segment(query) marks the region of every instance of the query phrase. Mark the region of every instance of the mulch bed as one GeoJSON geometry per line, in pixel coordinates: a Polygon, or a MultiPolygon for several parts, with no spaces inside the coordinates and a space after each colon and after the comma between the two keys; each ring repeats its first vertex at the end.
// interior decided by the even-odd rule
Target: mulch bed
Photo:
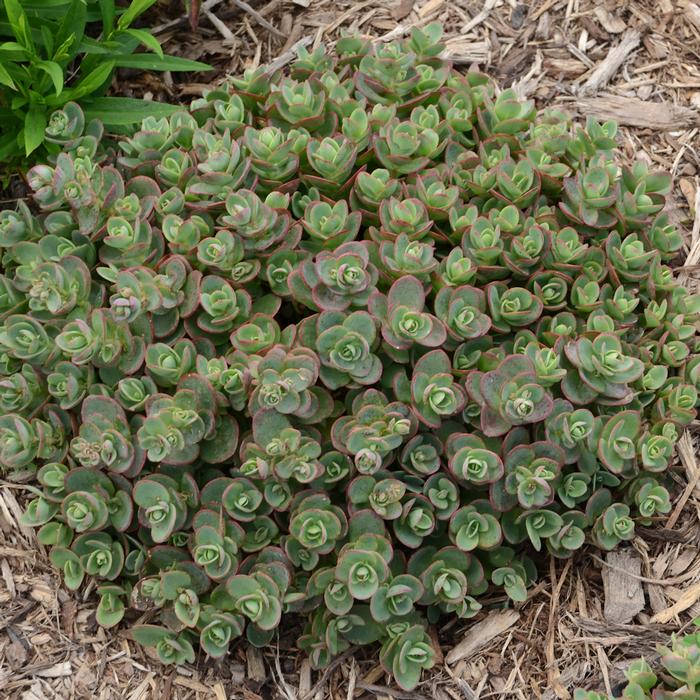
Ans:
{"type": "MultiPolygon", "coordinates": [[[[228,659],[218,663],[199,658],[195,665],[176,669],[162,667],[120,631],[107,633],[95,623],[94,583],[75,595],[63,589],[33,531],[18,524],[26,490],[20,484],[0,483],[0,696],[12,699],[32,700],[80,698],[257,700],[262,697],[301,700],[384,698],[477,700],[481,698],[567,699],[577,685],[615,692],[626,665],[641,654],[653,663],[656,644],[667,642],[671,633],[686,628],[700,610],[700,474],[697,420],[679,442],[674,509],[666,521],[641,531],[626,551],[609,555],[589,550],[566,562],[542,559],[540,583],[516,609],[499,609],[498,601],[474,620],[447,623],[434,632],[444,655],[414,693],[388,688],[389,681],[371,652],[350,650],[323,672],[313,672],[293,648],[300,629],[287,629],[271,649],[261,652],[239,644],[228,659]]],[[[399,0],[391,2],[332,0],[272,0],[267,3],[221,0],[204,1],[198,29],[194,33],[176,0],[156,4],[148,20],[169,52],[208,62],[216,68],[209,74],[177,76],[121,73],[114,82],[114,93],[185,102],[243,69],[278,59],[280,64],[291,59],[294,46],[331,42],[347,29],[385,39],[400,36],[412,28],[437,19],[445,25],[449,55],[466,70],[475,66],[543,106],[555,105],[581,117],[616,118],[621,124],[620,152],[624,159],[643,159],[675,176],[670,215],[686,234],[686,248],[678,263],[686,284],[697,292],[700,260],[700,0],[534,0],[529,3],[512,0],[399,0]]]]}

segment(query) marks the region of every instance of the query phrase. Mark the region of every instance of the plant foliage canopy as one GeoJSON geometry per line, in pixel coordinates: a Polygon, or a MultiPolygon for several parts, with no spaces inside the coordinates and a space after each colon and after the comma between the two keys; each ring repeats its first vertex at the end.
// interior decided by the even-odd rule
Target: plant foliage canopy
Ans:
{"type": "Polygon", "coordinates": [[[130,136],[114,142],[72,102],[51,120],[51,137],[63,151],[27,174],[38,213],[23,205],[0,214],[3,273],[0,277],[0,463],[15,476],[40,482],[25,514],[73,590],[88,578],[98,579],[100,625],[115,626],[129,609],[151,612],[154,624],[135,626],[133,636],[169,662],[193,661],[194,647],[219,658],[241,634],[256,646],[268,644],[282,620],[297,614],[308,620],[298,643],[318,669],[353,644],[381,643],[381,662],[403,688],[412,689],[436,656],[427,627],[443,616],[470,618],[480,609],[485,594],[523,602],[537,574],[537,552],[567,558],[587,542],[608,550],[670,510],[667,470],[678,435],[695,416],[700,378],[696,331],[700,299],[680,286],[669,266],[683,240],[663,210],[671,179],[640,164],[621,168],[614,156],[616,125],[589,120],[581,127],[556,110],[542,111],[476,72],[460,74],[441,58],[440,27],[433,23],[402,40],[380,45],[353,36],[338,41],[336,55],[302,50],[287,74],[253,69],[167,118],[148,117],[130,136]]]}

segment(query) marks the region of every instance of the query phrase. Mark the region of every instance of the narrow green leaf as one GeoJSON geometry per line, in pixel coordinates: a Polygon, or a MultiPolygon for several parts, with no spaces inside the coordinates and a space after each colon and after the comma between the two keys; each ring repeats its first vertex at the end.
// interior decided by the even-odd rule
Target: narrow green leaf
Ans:
{"type": "Polygon", "coordinates": [[[133,29],[131,28],[126,30],[126,33],[137,39],[142,44],[156,54],[162,59],[164,56],[163,51],[157,39],[148,31],[140,29],[133,29]]]}
{"type": "Polygon", "coordinates": [[[18,53],[27,54],[27,51],[25,47],[17,42],[4,42],[0,44],[0,51],[18,53]]]}
{"type": "Polygon", "coordinates": [[[179,57],[165,55],[163,58],[144,53],[127,56],[113,56],[117,67],[139,68],[144,70],[163,71],[208,71],[212,70],[211,66],[203,63],[179,57]]]}
{"type": "Polygon", "coordinates": [[[133,0],[130,5],[120,17],[117,23],[118,28],[122,30],[127,29],[136,18],[144,12],[156,2],[156,0],[133,0]]]}
{"type": "Polygon", "coordinates": [[[111,35],[113,31],[116,14],[114,0],[99,0],[100,11],[103,25],[103,31],[105,36],[111,35]]]}
{"type": "Polygon", "coordinates": [[[77,54],[79,45],[84,35],[87,18],[86,15],[87,10],[83,0],[73,0],[61,22],[56,37],[57,54],[61,51],[67,52],[70,47],[72,49],[69,54],[72,57],[77,54]]]}
{"type": "Polygon", "coordinates": [[[42,44],[45,51],[45,55],[50,56],[52,55],[55,43],[55,40],[49,28],[46,24],[42,24],[40,28],[40,32],[42,37],[42,44]]]}
{"type": "MultiPolygon", "coordinates": [[[[64,90],[61,101],[61,104],[71,100],[77,100],[98,90],[109,78],[114,68],[114,62],[110,60],[100,65],[79,81],[74,87],[64,90]]],[[[47,100],[47,104],[54,105],[58,104],[55,98],[52,100],[47,100]]]]}
{"type": "Polygon", "coordinates": [[[13,82],[12,78],[6,68],[0,62],[0,84],[6,85],[12,89],[16,89],[15,83],[13,82]]]}
{"type": "Polygon", "coordinates": [[[27,156],[39,147],[44,139],[44,130],[47,124],[46,113],[40,106],[33,105],[29,110],[25,116],[24,127],[24,137],[25,153],[27,156]]]}
{"type": "Polygon", "coordinates": [[[48,74],[54,86],[56,96],[60,95],[63,89],[64,84],[63,79],[63,70],[58,64],[52,61],[38,61],[35,65],[41,70],[48,74]]]}
{"type": "Polygon", "coordinates": [[[128,98],[114,97],[100,97],[85,100],[81,103],[87,120],[96,119],[101,121],[107,126],[124,126],[139,123],[148,116],[153,116],[157,118],[166,117],[180,110],[181,107],[165,103],[128,98]]]}
{"type": "Polygon", "coordinates": [[[4,4],[8,19],[15,37],[22,45],[28,49],[33,50],[34,46],[29,29],[28,20],[19,0],[4,0],[4,4]]]}

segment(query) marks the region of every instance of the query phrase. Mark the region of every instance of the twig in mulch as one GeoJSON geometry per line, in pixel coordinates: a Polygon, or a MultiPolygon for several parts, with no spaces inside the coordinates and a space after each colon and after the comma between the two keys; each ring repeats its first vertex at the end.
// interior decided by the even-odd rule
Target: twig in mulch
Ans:
{"type": "Polygon", "coordinates": [[[625,125],[653,129],[657,131],[672,131],[700,125],[700,117],[697,110],[687,107],[664,102],[651,102],[632,97],[605,94],[597,97],[581,98],[577,99],[577,106],[580,112],[602,119],[613,119],[620,124],[625,125]]]}
{"type": "Polygon", "coordinates": [[[35,609],[39,606],[38,600],[29,602],[21,609],[7,620],[0,624],[0,631],[12,625],[21,621],[35,609]]]}
{"type": "MultiPolygon", "coordinates": [[[[669,586],[676,585],[695,577],[698,574],[697,567],[694,567],[680,576],[667,579],[659,579],[635,575],[623,570],[626,574],[643,582],[663,586],[669,586]]],[[[590,554],[591,558],[604,566],[615,569],[618,568],[598,557],[594,554],[590,554]]]]}
{"type": "Polygon", "coordinates": [[[697,469],[691,480],[688,483],[673,512],[664,526],[665,529],[673,530],[673,529],[685,506],[690,497],[700,482],[700,469],[697,469]]]}
{"type": "MultiPolygon", "coordinates": [[[[286,35],[269,22],[263,15],[243,0],[230,0],[234,5],[252,17],[261,26],[271,33],[280,38],[285,38],[286,35]]],[[[191,20],[186,13],[178,17],[170,20],[152,29],[152,32],[156,35],[184,24],[191,20]]],[[[200,6],[200,13],[204,14],[211,20],[212,10],[223,2],[223,0],[208,0],[200,6]]],[[[219,28],[217,22],[212,22],[219,28]]]]}
{"type": "Polygon", "coordinates": [[[307,36],[294,43],[290,49],[283,53],[268,64],[268,72],[271,74],[280,69],[296,58],[298,48],[307,46],[312,43],[314,37],[307,36]]]}
{"type": "Polygon", "coordinates": [[[596,651],[600,668],[606,691],[609,696],[613,696],[613,692],[608,671],[609,660],[602,645],[597,645],[596,651]]]}
{"type": "MultiPolygon", "coordinates": [[[[188,14],[184,14],[179,17],[170,20],[151,29],[151,32],[156,35],[173,28],[186,23],[191,20],[188,14]]],[[[200,8],[200,12],[204,12],[209,11],[224,1],[222,0],[208,0],[202,4],[200,8]]]]}
{"type": "Polygon", "coordinates": [[[567,560],[561,575],[557,581],[556,572],[556,559],[550,558],[550,575],[553,593],[551,597],[545,652],[547,663],[547,675],[550,686],[560,700],[569,700],[572,696],[560,681],[561,673],[558,666],[554,649],[555,633],[560,594],[571,566],[571,559],[567,560]]]}
{"type": "Polygon", "coordinates": [[[597,92],[600,88],[606,85],[615,74],[630,53],[639,45],[641,38],[640,32],[634,29],[628,29],[622,37],[619,43],[611,48],[607,56],[597,67],[583,85],[580,90],[581,94],[588,94],[597,92]]]}
{"type": "Polygon", "coordinates": [[[284,33],[279,30],[267,20],[244,0],[230,0],[239,8],[250,15],[260,25],[271,33],[281,38],[285,38],[284,33]]]}
{"type": "Polygon", "coordinates": [[[348,677],[348,687],[346,696],[347,700],[353,700],[357,683],[357,663],[354,657],[350,657],[350,667],[348,677]]]}
{"type": "Polygon", "coordinates": [[[679,614],[685,611],[697,602],[700,598],[700,583],[696,583],[684,591],[678,601],[666,609],[654,615],[651,619],[651,623],[667,623],[674,619],[679,614]]]}
{"type": "Polygon", "coordinates": [[[470,657],[493,639],[512,627],[520,618],[518,611],[512,610],[491,611],[484,619],[470,627],[464,639],[451,649],[445,660],[447,664],[453,664],[465,658],[470,657]]]}
{"type": "Polygon", "coordinates": [[[487,0],[484,3],[483,9],[461,28],[460,33],[464,35],[479,25],[487,19],[492,9],[495,7],[497,0],[487,0]]]}
{"type": "Polygon", "coordinates": [[[545,0],[545,2],[529,17],[529,21],[532,22],[536,21],[543,14],[560,0],[545,0]]]}
{"type": "Polygon", "coordinates": [[[292,687],[287,682],[285,678],[281,667],[279,653],[279,647],[277,647],[274,657],[274,664],[276,673],[278,677],[276,684],[281,695],[288,700],[297,700],[297,696],[292,687]]]}
{"type": "Polygon", "coordinates": [[[633,644],[653,647],[657,642],[666,641],[668,637],[667,633],[671,628],[666,625],[617,624],[591,618],[578,617],[573,615],[567,615],[566,619],[581,630],[589,634],[582,637],[575,638],[569,643],[593,643],[613,645],[633,644]]]}
{"type": "MultiPolygon", "coordinates": [[[[695,194],[694,209],[694,220],[691,232],[690,241],[691,248],[680,272],[679,276],[681,280],[687,279],[685,268],[695,265],[700,261],[700,187],[698,187],[695,194]]],[[[694,460],[694,456],[691,458],[694,460]]],[[[692,449],[691,454],[692,457],[692,449]]]]}
{"type": "Polygon", "coordinates": [[[644,540],[654,540],[664,542],[669,542],[679,544],[688,544],[690,540],[689,536],[677,530],[672,530],[664,528],[660,529],[656,529],[653,527],[639,527],[634,529],[644,540]]]}
{"type": "Polygon", "coordinates": [[[353,5],[348,10],[341,14],[330,24],[323,29],[323,34],[329,34],[334,31],[344,23],[348,19],[361,10],[373,4],[376,4],[376,0],[363,0],[365,1],[353,5]]]}
{"type": "Polygon", "coordinates": [[[227,41],[232,41],[234,38],[234,34],[224,22],[215,15],[212,11],[208,10],[204,10],[203,14],[207,17],[212,24],[227,41]]]}
{"type": "MultiPolygon", "coordinates": [[[[324,670],[321,676],[311,690],[302,697],[301,700],[310,700],[324,687],[333,671],[349,657],[353,655],[357,649],[357,647],[353,646],[334,659],[324,670]]],[[[359,681],[357,683],[357,687],[362,687],[359,681]]]]}
{"type": "Polygon", "coordinates": [[[385,695],[400,700],[430,700],[427,696],[418,693],[401,691],[389,687],[363,683],[364,682],[358,681],[356,687],[363,690],[377,694],[385,695]]]}

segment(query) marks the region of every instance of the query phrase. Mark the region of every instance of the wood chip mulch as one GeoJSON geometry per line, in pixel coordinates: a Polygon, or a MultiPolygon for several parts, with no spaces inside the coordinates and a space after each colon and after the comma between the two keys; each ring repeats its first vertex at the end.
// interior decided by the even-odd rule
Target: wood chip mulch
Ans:
{"type": "MultiPolygon", "coordinates": [[[[667,643],[672,632],[686,629],[700,612],[700,422],[695,422],[679,442],[674,511],[654,528],[641,528],[631,547],[611,555],[589,550],[566,562],[544,560],[541,581],[525,603],[513,609],[483,611],[475,620],[448,623],[435,632],[443,656],[414,693],[394,689],[370,652],[346,653],[324,672],[313,672],[294,650],[295,630],[264,653],[238,645],[228,659],[217,664],[200,657],[195,665],[172,670],[151,659],[121,630],[107,633],[95,623],[94,583],[75,595],[65,591],[32,531],[17,523],[28,492],[24,486],[0,481],[0,697],[14,700],[119,699],[132,700],[260,700],[350,700],[362,698],[461,700],[496,698],[567,700],[578,686],[616,692],[627,664],[641,654],[654,664],[656,643],[667,643]]],[[[388,39],[435,19],[445,24],[449,56],[466,70],[475,66],[543,106],[557,105],[575,115],[617,119],[621,126],[621,158],[642,159],[674,174],[670,214],[685,233],[687,245],[678,263],[687,286],[698,291],[700,262],[700,0],[484,0],[270,0],[209,0],[203,3],[198,31],[192,32],[177,0],[166,0],[157,5],[150,19],[167,51],[214,64],[213,73],[183,77],[121,73],[113,87],[118,94],[186,101],[227,76],[272,60],[291,61],[294,46],[331,42],[347,30],[388,39]]]]}

